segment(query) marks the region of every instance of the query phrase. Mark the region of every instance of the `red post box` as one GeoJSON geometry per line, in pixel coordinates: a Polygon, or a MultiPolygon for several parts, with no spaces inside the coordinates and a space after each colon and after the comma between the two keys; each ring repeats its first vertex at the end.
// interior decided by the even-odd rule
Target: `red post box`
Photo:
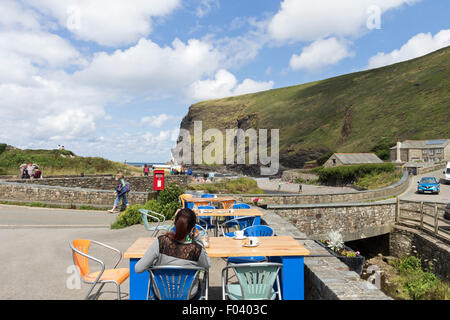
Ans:
{"type": "Polygon", "coordinates": [[[163,170],[154,170],[153,173],[153,187],[155,191],[165,190],[164,189],[164,177],[165,171],[163,170]]]}

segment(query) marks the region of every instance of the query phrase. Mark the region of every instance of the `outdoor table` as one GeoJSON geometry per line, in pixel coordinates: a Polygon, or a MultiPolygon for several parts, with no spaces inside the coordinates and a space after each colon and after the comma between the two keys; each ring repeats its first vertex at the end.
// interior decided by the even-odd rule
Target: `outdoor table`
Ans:
{"type": "Polygon", "coordinates": [[[232,216],[230,217],[239,216],[255,216],[254,225],[261,225],[261,217],[263,214],[263,212],[256,209],[251,208],[249,209],[201,209],[201,213],[199,209],[193,209],[197,216],[208,216],[215,217],[215,228],[214,233],[216,237],[218,232],[218,218],[221,217],[232,216]]]}
{"type": "MultiPolygon", "coordinates": [[[[258,237],[260,244],[256,247],[242,247],[243,241],[227,237],[211,237],[209,247],[205,249],[210,258],[224,258],[242,256],[268,256],[270,262],[276,262],[284,264],[281,270],[280,282],[283,300],[304,300],[304,256],[309,255],[309,251],[291,236],[273,236],[271,237],[258,237]]],[[[149,276],[148,272],[144,272],[139,274],[135,273],[135,265],[154,241],[156,238],[143,237],[136,240],[128,249],[124,254],[124,258],[129,259],[130,276],[129,281],[130,300],[145,300],[147,292],[149,276]]]]}

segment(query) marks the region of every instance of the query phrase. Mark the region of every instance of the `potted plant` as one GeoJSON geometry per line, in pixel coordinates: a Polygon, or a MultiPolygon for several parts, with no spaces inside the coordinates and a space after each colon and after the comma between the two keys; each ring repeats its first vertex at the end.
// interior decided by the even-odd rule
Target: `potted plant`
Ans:
{"type": "Polygon", "coordinates": [[[256,206],[257,206],[262,203],[262,199],[258,198],[253,198],[255,199],[252,199],[253,204],[256,206]]]}
{"type": "Polygon", "coordinates": [[[325,248],[332,254],[348,266],[351,271],[354,271],[360,275],[361,275],[362,271],[365,261],[365,257],[361,255],[359,251],[356,252],[349,247],[344,244],[343,238],[341,234],[337,231],[332,231],[327,234],[327,239],[315,241],[325,248]]]}

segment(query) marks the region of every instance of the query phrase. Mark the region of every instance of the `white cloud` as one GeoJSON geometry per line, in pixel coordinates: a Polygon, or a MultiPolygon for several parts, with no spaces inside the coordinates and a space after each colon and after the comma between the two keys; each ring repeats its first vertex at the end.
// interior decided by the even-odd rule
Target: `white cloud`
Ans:
{"type": "Polygon", "coordinates": [[[300,55],[293,54],[290,61],[290,67],[294,70],[306,69],[307,70],[317,70],[327,65],[335,64],[343,59],[354,55],[348,48],[346,43],[344,41],[340,41],[333,37],[325,40],[318,40],[303,49],[300,55]]]}
{"type": "Polygon", "coordinates": [[[132,2],[125,0],[94,0],[25,0],[25,2],[31,5],[37,10],[56,19],[61,27],[67,28],[78,38],[82,40],[93,41],[106,46],[115,46],[134,43],[141,37],[149,35],[152,30],[152,17],[160,17],[172,13],[180,4],[182,0],[133,0],[132,2]]]}
{"type": "Polygon", "coordinates": [[[24,30],[38,30],[41,28],[39,20],[40,18],[36,13],[29,9],[23,8],[20,4],[15,1],[11,0],[2,0],[0,3],[0,27],[17,29],[24,30]]]}
{"type": "Polygon", "coordinates": [[[420,33],[414,36],[410,39],[399,49],[394,50],[389,53],[380,52],[369,59],[368,68],[375,68],[400,62],[422,56],[439,49],[450,45],[450,29],[442,30],[433,36],[431,33],[420,33]]]}
{"type": "Polygon", "coordinates": [[[195,100],[206,100],[250,93],[272,89],[274,85],[273,81],[265,82],[258,82],[250,79],[246,79],[239,85],[236,77],[225,69],[220,69],[215,75],[215,79],[203,80],[198,80],[191,84],[187,92],[188,96],[195,100]]]}
{"type": "Polygon", "coordinates": [[[200,18],[208,14],[214,7],[219,8],[220,6],[219,0],[201,0],[199,5],[196,10],[196,16],[200,18]]]}
{"type": "Polygon", "coordinates": [[[367,29],[367,21],[370,16],[368,10],[371,6],[375,6],[379,7],[381,14],[394,8],[398,8],[404,4],[412,4],[421,0],[338,0],[284,0],[281,4],[280,10],[277,13],[271,20],[268,26],[268,33],[274,39],[281,42],[288,41],[311,41],[332,36],[344,37],[351,36],[356,36],[367,29]]]}
{"type": "Polygon", "coordinates": [[[96,87],[107,88],[135,94],[141,94],[151,97],[161,96],[167,94],[175,95],[180,92],[180,88],[184,87],[203,76],[213,73],[219,66],[224,56],[207,43],[193,38],[186,43],[176,39],[172,42],[172,46],[161,47],[150,40],[141,39],[136,45],[125,50],[118,50],[111,54],[104,53],[97,53],[87,68],[74,74],[74,79],[80,83],[96,87]]]}
{"type": "Polygon", "coordinates": [[[174,119],[175,118],[171,116],[166,114],[161,114],[157,115],[144,117],[141,119],[141,124],[144,125],[159,128],[163,126],[166,122],[172,119],[174,119]]]}

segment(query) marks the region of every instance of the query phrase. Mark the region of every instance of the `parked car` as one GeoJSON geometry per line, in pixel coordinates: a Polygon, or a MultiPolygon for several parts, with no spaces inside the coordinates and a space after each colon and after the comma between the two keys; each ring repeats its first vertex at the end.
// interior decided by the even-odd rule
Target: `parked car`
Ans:
{"type": "Polygon", "coordinates": [[[442,180],[443,180],[443,183],[448,184],[450,184],[450,162],[448,162],[446,168],[444,172],[443,171],[444,176],[442,180]]]}
{"type": "Polygon", "coordinates": [[[439,194],[440,190],[440,185],[438,180],[434,177],[424,177],[419,181],[418,182],[418,187],[417,192],[420,193],[434,193],[439,194]]]}
{"type": "Polygon", "coordinates": [[[448,220],[450,220],[450,203],[448,203],[445,209],[444,214],[444,218],[448,220]]]}

